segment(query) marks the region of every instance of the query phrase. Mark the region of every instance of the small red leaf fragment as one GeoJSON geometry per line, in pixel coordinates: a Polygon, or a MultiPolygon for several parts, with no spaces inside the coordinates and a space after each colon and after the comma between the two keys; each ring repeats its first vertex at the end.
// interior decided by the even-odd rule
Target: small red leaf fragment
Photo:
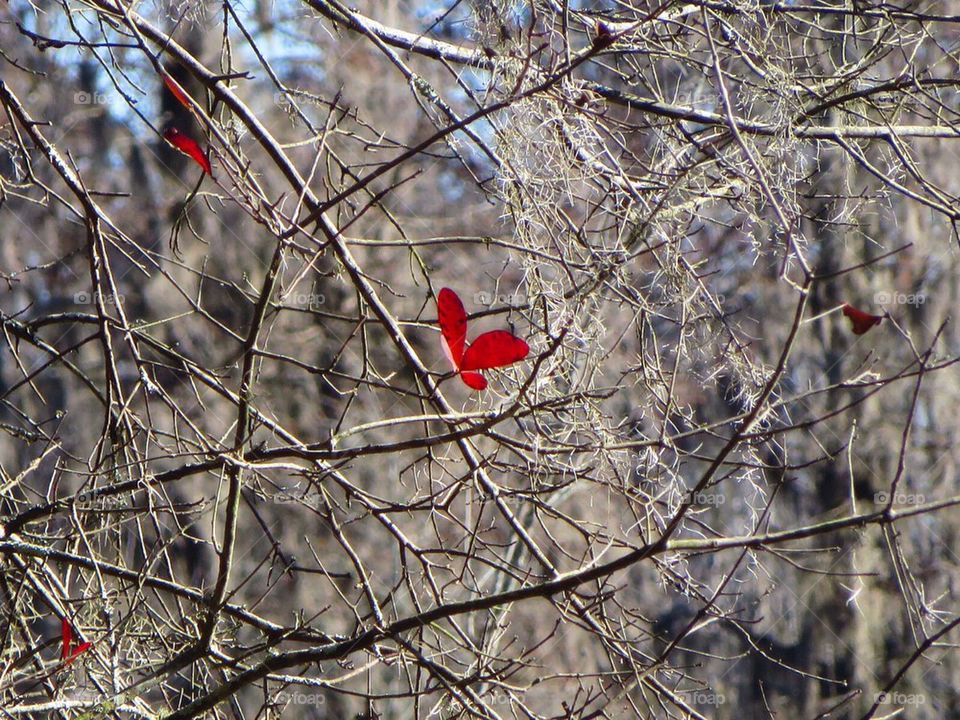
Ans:
{"type": "Polygon", "coordinates": [[[72,628],[69,622],[66,618],[61,618],[62,645],[61,654],[61,659],[66,660],[69,656],[72,643],[72,628]]]}
{"type": "Polygon", "coordinates": [[[171,93],[178,101],[182,105],[187,109],[192,111],[192,106],[186,93],[182,90],[177,82],[171,77],[164,73],[162,77],[164,84],[171,93]]]}
{"type": "Polygon", "coordinates": [[[461,380],[472,389],[480,391],[484,390],[488,384],[485,378],[478,372],[464,371],[460,373],[461,380]]]}
{"type": "Polygon", "coordinates": [[[843,315],[847,317],[851,322],[852,332],[857,335],[861,335],[865,333],[874,326],[879,324],[882,320],[883,316],[873,315],[858,309],[849,304],[845,304],[842,309],[843,315]]]}
{"type": "Polygon", "coordinates": [[[78,656],[87,650],[91,647],[90,641],[82,643],[74,649],[67,661],[68,664],[72,663],[78,656]]]}
{"type": "Polygon", "coordinates": [[[195,140],[179,130],[175,127],[171,127],[164,132],[163,136],[165,140],[181,152],[192,158],[204,171],[207,175],[212,175],[212,168],[209,159],[195,140]]]}
{"type": "Polygon", "coordinates": [[[91,642],[83,642],[75,648],[72,647],[73,643],[73,629],[69,622],[66,618],[61,618],[62,645],[61,652],[61,660],[66,662],[67,665],[71,664],[77,657],[91,647],[91,642]]]}

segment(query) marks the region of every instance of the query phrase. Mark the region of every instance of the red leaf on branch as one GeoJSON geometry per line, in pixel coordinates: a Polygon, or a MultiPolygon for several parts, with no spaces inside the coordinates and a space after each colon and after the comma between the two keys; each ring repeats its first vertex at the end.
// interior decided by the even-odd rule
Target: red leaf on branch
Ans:
{"type": "Polygon", "coordinates": [[[206,154],[195,140],[179,130],[175,127],[171,127],[165,131],[163,135],[164,139],[178,150],[192,158],[203,169],[206,174],[212,175],[212,168],[209,160],[206,154]]]}
{"type": "Polygon", "coordinates": [[[525,341],[504,330],[496,330],[481,334],[468,346],[466,342],[467,319],[463,304],[455,292],[448,288],[442,288],[437,298],[438,316],[442,337],[442,346],[447,357],[466,385],[474,390],[484,390],[487,386],[487,380],[477,371],[507,366],[525,358],[529,353],[529,346],[525,341]]]}
{"type": "Polygon", "coordinates": [[[849,304],[844,304],[842,312],[851,322],[852,332],[857,335],[861,335],[865,333],[874,326],[879,324],[882,320],[883,316],[873,315],[853,307],[849,304]]]}
{"type": "Polygon", "coordinates": [[[188,97],[185,92],[174,79],[165,73],[163,73],[162,77],[164,84],[174,97],[187,109],[192,111],[192,106],[188,97]]]}
{"type": "Polygon", "coordinates": [[[62,641],[61,660],[66,662],[69,666],[78,656],[84,652],[91,646],[91,642],[84,642],[73,649],[73,632],[72,627],[66,618],[61,618],[62,641]]]}
{"type": "Polygon", "coordinates": [[[62,646],[61,659],[66,660],[69,656],[72,643],[72,628],[69,622],[66,618],[61,618],[62,638],[62,646]]]}

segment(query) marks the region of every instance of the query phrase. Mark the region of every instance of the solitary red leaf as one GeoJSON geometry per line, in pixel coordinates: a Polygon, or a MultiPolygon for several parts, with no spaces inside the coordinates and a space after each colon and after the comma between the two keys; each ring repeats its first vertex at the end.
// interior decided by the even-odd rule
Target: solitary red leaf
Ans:
{"type": "Polygon", "coordinates": [[[853,307],[849,304],[845,304],[842,311],[844,316],[850,319],[853,334],[860,335],[865,333],[874,326],[879,324],[884,316],[873,315],[853,307]]]}
{"type": "Polygon", "coordinates": [[[180,87],[178,83],[171,77],[165,73],[162,76],[164,84],[174,97],[187,109],[192,111],[192,106],[186,94],[180,87]]]}
{"type": "Polygon", "coordinates": [[[69,622],[66,618],[61,618],[62,636],[62,646],[61,659],[66,660],[69,656],[72,643],[72,628],[69,622]]]}
{"type": "Polygon", "coordinates": [[[487,381],[477,370],[496,368],[512,364],[527,357],[529,350],[528,343],[505,330],[496,330],[481,334],[467,347],[466,340],[467,319],[463,304],[455,292],[448,288],[443,288],[438,295],[438,317],[442,335],[442,346],[446,355],[464,383],[469,387],[476,390],[484,390],[487,386],[487,381]]]}
{"type": "Polygon", "coordinates": [[[78,656],[84,652],[91,646],[91,642],[83,642],[75,648],[72,647],[73,643],[73,631],[69,621],[65,618],[61,618],[62,639],[61,660],[66,662],[69,666],[78,656]]]}
{"type": "Polygon", "coordinates": [[[163,135],[164,139],[177,149],[192,158],[208,175],[212,175],[212,168],[209,160],[207,156],[196,141],[175,127],[171,127],[165,131],[163,135]]]}

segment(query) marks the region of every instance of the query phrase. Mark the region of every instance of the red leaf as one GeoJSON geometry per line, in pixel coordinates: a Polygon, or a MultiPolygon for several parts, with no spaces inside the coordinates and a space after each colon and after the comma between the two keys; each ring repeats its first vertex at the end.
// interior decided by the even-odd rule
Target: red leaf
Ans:
{"type": "Polygon", "coordinates": [[[61,619],[62,642],[61,659],[65,660],[69,657],[72,643],[72,628],[69,622],[66,618],[61,619]]]}
{"type": "Polygon", "coordinates": [[[75,648],[72,648],[73,640],[73,632],[72,627],[66,618],[61,618],[62,645],[61,654],[61,660],[66,662],[69,666],[77,657],[91,647],[91,642],[84,642],[75,648]]]}
{"type": "Polygon", "coordinates": [[[91,642],[83,642],[75,649],[73,651],[67,661],[67,665],[71,663],[81,654],[91,647],[91,642]]]}
{"type": "Polygon", "coordinates": [[[448,288],[442,288],[437,300],[439,325],[441,329],[444,350],[452,364],[458,370],[463,357],[466,338],[467,321],[465,309],[460,299],[454,291],[448,288]]]}
{"type": "Polygon", "coordinates": [[[209,160],[196,141],[176,128],[172,127],[165,131],[163,135],[164,139],[180,151],[193,159],[208,175],[212,175],[212,169],[209,160]]]}
{"type": "Polygon", "coordinates": [[[188,97],[175,80],[164,72],[162,78],[165,85],[174,97],[187,109],[192,111],[192,106],[188,97]]]}
{"type": "Polygon", "coordinates": [[[438,317],[442,335],[442,346],[446,355],[464,383],[469,387],[476,390],[484,390],[487,386],[487,381],[477,370],[496,368],[505,366],[523,359],[529,354],[529,346],[525,341],[504,330],[498,330],[481,334],[470,346],[466,345],[467,316],[463,304],[455,292],[448,288],[443,288],[437,297],[438,317]]]}
{"type": "Polygon", "coordinates": [[[529,350],[528,344],[523,340],[504,330],[494,330],[483,334],[476,338],[465,351],[461,365],[461,370],[479,370],[502,367],[514,363],[527,357],[529,350]]]}
{"type": "Polygon", "coordinates": [[[462,380],[468,387],[480,391],[484,390],[488,384],[485,378],[479,372],[473,372],[468,371],[459,373],[462,380]]]}
{"type": "Polygon", "coordinates": [[[844,316],[850,319],[853,334],[860,335],[865,333],[874,326],[879,324],[884,317],[870,314],[853,307],[849,304],[845,304],[842,311],[844,316]]]}

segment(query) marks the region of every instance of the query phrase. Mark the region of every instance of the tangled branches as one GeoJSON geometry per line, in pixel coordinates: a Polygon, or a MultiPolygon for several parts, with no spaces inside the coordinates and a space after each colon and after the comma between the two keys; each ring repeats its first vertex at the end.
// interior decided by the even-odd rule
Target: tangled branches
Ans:
{"type": "Polygon", "coordinates": [[[575,717],[875,717],[909,705],[910,718],[945,717],[958,705],[951,512],[959,502],[953,415],[957,337],[949,324],[958,190],[951,162],[959,138],[956,21],[944,3],[918,9],[741,2],[666,3],[466,2],[345,4],[337,0],[137,6],[120,0],[64,0],[43,10],[17,1],[2,32],[0,215],[4,219],[0,444],[1,717],[575,717]],[[469,314],[467,342],[486,330],[507,330],[531,347],[523,362],[489,362],[482,393],[456,381],[441,348],[436,297],[442,287],[456,288],[469,314]],[[884,318],[859,327],[855,311],[884,318]]]}

